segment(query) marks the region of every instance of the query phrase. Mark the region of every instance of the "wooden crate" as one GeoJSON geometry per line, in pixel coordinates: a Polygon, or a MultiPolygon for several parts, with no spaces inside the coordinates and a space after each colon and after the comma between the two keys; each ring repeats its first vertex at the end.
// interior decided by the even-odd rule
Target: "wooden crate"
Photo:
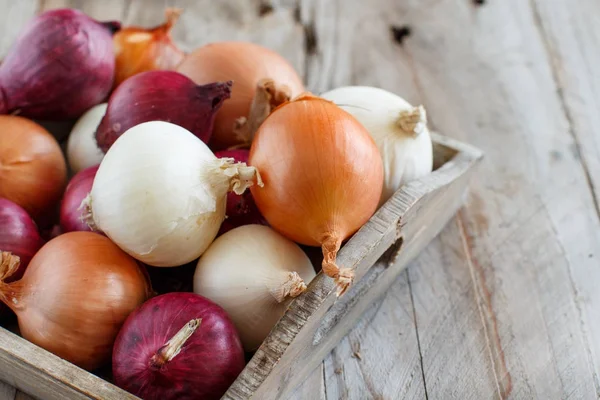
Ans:
{"type": "MultiPolygon", "coordinates": [[[[411,182],[403,187],[343,246],[338,255],[338,265],[354,268],[356,278],[352,287],[343,297],[336,299],[334,281],[320,273],[310,284],[306,292],[291,302],[288,309],[223,398],[234,400],[253,398],[263,400],[284,398],[313,371],[331,350],[350,330],[363,312],[389,288],[403,269],[442,229],[460,206],[471,174],[482,155],[480,151],[468,145],[433,134],[435,172],[425,178],[411,182]]],[[[79,399],[133,399],[137,398],[102,379],[69,363],[34,345],[5,329],[0,328],[0,379],[35,397],[50,400],[79,399]]]]}

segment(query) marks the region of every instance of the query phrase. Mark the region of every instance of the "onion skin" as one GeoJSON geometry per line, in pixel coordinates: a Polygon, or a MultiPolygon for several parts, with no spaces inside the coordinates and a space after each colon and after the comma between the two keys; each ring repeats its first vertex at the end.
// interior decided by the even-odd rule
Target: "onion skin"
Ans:
{"type": "Polygon", "coordinates": [[[183,10],[169,8],[165,11],[166,19],[164,24],[150,29],[134,26],[125,27],[113,36],[116,58],[116,67],[114,87],[116,87],[126,79],[138,73],[153,70],[173,70],[185,59],[185,53],[176,46],[171,37],[170,32],[183,10]]]}
{"type": "Polygon", "coordinates": [[[124,82],[114,91],[109,100],[107,111],[96,132],[96,138],[99,148],[106,153],[119,136],[130,128],[142,123],[152,121],[166,121],[180,126],[188,130],[207,144],[211,135],[216,113],[225,101],[230,98],[232,82],[216,82],[199,86],[183,75],[173,71],[150,71],[135,75],[124,82]]]}
{"type": "Polygon", "coordinates": [[[72,9],[58,9],[45,12],[35,18],[24,30],[0,65],[0,114],[17,113],[22,116],[39,119],[58,120],[77,118],[88,109],[104,100],[107,96],[112,86],[115,63],[112,40],[112,32],[120,28],[119,22],[100,23],[92,19],[82,12],[72,9]]]}
{"type": "Polygon", "coordinates": [[[20,279],[32,258],[42,246],[44,242],[39,233],[36,225],[24,209],[7,199],[0,198],[0,252],[9,252],[14,255],[19,257],[20,263],[18,270],[5,280],[11,282],[20,279]]]}
{"type": "Polygon", "coordinates": [[[39,125],[27,119],[16,116],[6,116],[0,115],[0,197],[8,199],[23,207],[34,220],[38,220],[58,203],[65,187],[67,178],[67,169],[65,160],[58,143],[52,135],[39,125]]]}
{"type": "Polygon", "coordinates": [[[332,103],[309,94],[306,94],[277,108],[265,121],[258,130],[250,151],[249,164],[260,170],[264,183],[264,188],[250,188],[254,199],[262,214],[273,228],[292,240],[305,245],[322,247],[324,258],[322,265],[324,273],[335,279],[338,285],[338,295],[342,295],[349,286],[353,278],[353,271],[339,268],[335,263],[335,258],[343,240],[350,236],[369,220],[377,208],[383,183],[383,168],[380,154],[373,140],[365,129],[355,118],[332,103]]]}
{"type": "Polygon", "coordinates": [[[219,399],[243,369],[245,361],[241,343],[234,326],[223,309],[202,296],[191,293],[170,293],[153,298],[144,304],[128,317],[115,342],[113,354],[113,374],[115,383],[120,387],[146,400],[166,400],[219,399]],[[164,345],[176,335],[181,328],[193,319],[201,319],[200,324],[182,346],[181,351],[169,361],[157,363],[155,356],[164,345]]]}
{"type": "Polygon", "coordinates": [[[107,103],[101,103],[86,111],[79,119],[73,127],[69,135],[67,146],[67,158],[70,169],[72,173],[77,173],[83,169],[97,165],[102,161],[104,154],[98,147],[95,137],[96,130],[106,112],[107,107],[107,103]]]}
{"type": "MultiPolygon", "coordinates": [[[[238,195],[232,191],[227,194],[226,218],[223,222],[217,236],[219,236],[237,227],[245,225],[254,224],[267,225],[266,221],[256,206],[250,191],[246,191],[242,195],[238,195]]],[[[235,149],[233,150],[225,150],[216,152],[215,155],[218,158],[233,158],[237,162],[241,162],[248,163],[249,150],[243,149],[235,149]]]]}
{"type": "Polygon", "coordinates": [[[176,70],[191,78],[196,84],[204,84],[215,81],[233,80],[234,84],[231,99],[224,104],[216,117],[213,136],[210,143],[211,148],[218,150],[224,149],[242,143],[234,131],[237,118],[249,116],[251,105],[256,93],[257,87],[260,81],[266,78],[270,78],[278,85],[284,85],[288,87],[292,98],[298,95],[304,91],[304,86],[301,79],[293,68],[285,59],[275,52],[253,43],[229,41],[213,43],[201,47],[189,54],[176,70]]]}
{"type": "Polygon", "coordinates": [[[110,360],[112,346],[120,328],[129,314],[149,297],[151,290],[147,279],[137,262],[121,250],[106,237],[88,232],[71,232],[59,236],[44,245],[31,261],[22,279],[12,283],[0,282],[0,299],[17,314],[20,331],[25,339],[84,369],[93,370],[110,360]]]}
{"type": "Polygon", "coordinates": [[[92,189],[93,181],[100,165],[86,168],[75,175],[68,184],[61,204],[60,217],[60,224],[62,232],[81,231],[91,231],[88,225],[83,220],[83,209],[80,207],[82,202],[92,189]]]}

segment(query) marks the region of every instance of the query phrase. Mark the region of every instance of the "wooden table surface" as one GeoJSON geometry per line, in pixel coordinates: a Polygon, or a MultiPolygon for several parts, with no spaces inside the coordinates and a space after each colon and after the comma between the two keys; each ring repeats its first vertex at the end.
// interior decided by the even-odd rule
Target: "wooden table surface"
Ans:
{"type": "MultiPolygon", "coordinates": [[[[403,274],[384,299],[373,307],[296,393],[294,399],[591,399],[600,397],[600,205],[598,201],[600,179],[600,0],[285,0],[266,2],[244,0],[130,1],[72,1],[0,0],[0,57],[5,53],[21,26],[40,10],[66,6],[81,8],[97,19],[116,19],[149,26],[160,23],[165,5],[174,5],[186,9],[173,35],[186,50],[211,41],[230,39],[252,40],[282,53],[302,73],[309,88],[316,93],[342,85],[355,84],[379,86],[398,93],[412,103],[426,106],[432,129],[478,146],[486,155],[460,213],[403,274]]],[[[0,398],[28,399],[11,386],[0,386],[0,398]]]]}

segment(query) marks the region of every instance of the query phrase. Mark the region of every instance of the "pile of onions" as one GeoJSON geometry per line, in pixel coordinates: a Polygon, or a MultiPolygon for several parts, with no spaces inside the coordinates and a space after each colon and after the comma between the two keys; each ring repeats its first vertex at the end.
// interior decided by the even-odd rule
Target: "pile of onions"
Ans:
{"type": "Polygon", "coordinates": [[[136,26],[125,27],[114,35],[114,45],[116,56],[115,87],[128,78],[138,73],[153,70],[173,70],[185,59],[185,53],[176,46],[171,37],[170,32],[183,10],[172,8],[165,10],[166,22],[159,26],[149,29],[136,26]]]}
{"type": "Polygon", "coordinates": [[[21,335],[31,342],[84,369],[92,370],[110,360],[112,346],[121,326],[129,314],[149,297],[150,289],[147,279],[136,261],[123,252],[106,237],[88,232],[72,232],[61,235],[47,243],[32,259],[22,279],[8,284],[7,279],[18,269],[19,261],[14,257],[3,257],[0,269],[0,299],[17,314],[21,335]]]}
{"type": "Polygon", "coordinates": [[[153,298],[144,304],[130,315],[115,341],[112,366],[115,383],[126,390],[146,400],[166,400],[195,399],[218,400],[244,368],[244,356],[241,344],[235,328],[223,309],[205,298],[191,293],[170,293],[153,298]]]}
{"type": "Polygon", "coordinates": [[[235,83],[230,100],[226,102],[217,115],[214,132],[211,142],[211,148],[219,150],[249,141],[253,132],[245,132],[241,118],[248,119],[248,130],[253,131],[270,112],[273,107],[301,93],[304,89],[301,78],[290,64],[278,54],[258,45],[246,42],[219,42],[206,45],[189,54],[176,70],[191,78],[200,85],[215,81],[233,80],[235,83]],[[254,115],[250,116],[251,107],[255,108],[254,115]]]}
{"type": "Polygon", "coordinates": [[[214,239],[225,216],[226,196],[229,190],[239,194],[255,183],[262,184],[256,169],[230,159],[217,159],[207,146],[190,132],[177,125],[160,121],[152,121],[135,126],[123,134],[109,150],[102,162],[93,183],[91,194],[87,200],[88,220],[92,227],[102,231],[124,250],[139,260],[153,266],[176,266],[185,264],[199,257],[214,239]]]}
{"type": "Polygon", "coordinates": [[[340,88],[324,93],[322,97],[332,101],[351,114],[365,126],[375,141],[382,155],[384,171],[384,183],[380,201],[380,205],[387,201],[403,184],[431,173],[433,164],[432,142],[427,127],[426,112],[422,106],[414,107],[399,96],[379,88],[358,86],[340,88]]]}
{"type": "Polygon", "coordinates": [[[336,264],[336,256],[342,242],[362,226],[372,215],[378,206],[383,180],[383,169],[380,153],[366,129],[353,117],[331,102],[306,94],[277,108],[265,121],[258,130],[250,151],[249,164],[260,170],[265,186],[251,188],[253,197],[259,209],[270,225],[285,236],[301,244],[322,247],[324,257],[322,268],[325,274],[335,279],[338,287],[338,296],[344,293],[351,283],[354,275],[351,269],[339,268],[336,264]]]}
{"type": "Polygon", "coordinates": [[[99,149],[95,138],[95,134],[98,127],[107,110],[107,103],[102,103],[93,107],[87,111],[81,116],[72,129],[68,139],[66,154],[70,169],[74,174],[84,169],[100,164],[104,156],[104,152],[99,149]]]}
{"type": "Polygon", "coordinates": [[[247,225],[232,230],[217,238],[199,260],[194,277],[194,292],[213,300],[227,311],[237,328],[246,351],[256,350],[285,311],[291,298],[296,297],[306,290],[306,285],[315,277],[315,271],[309,259],[299,246],[268,227],[260,225],[247,225]]]}
{"type": "Polygon", "coordinates": [[[1,266],[3,257],[16,256],[19,260],[19,268],[5,281],[10,282],[20,279],[33,256],[41,248],[44,243],[40,236],[36,225],[26,211],[16,204],[6,199],[0,198],[0,255],[0,264],[1,266]]]}
{"type": "Polygon", "coordinates": [[[216,114],[225,100],[230,99],[232,82],[217,82],[204,85],[197,85],[188,78],[181,74],[173,71],[150,71],[135,75],[124,82],[114,91],[109,100],[107,110],[96,132],[96,139],[99,148],[106,152],[121,134],[133,127],[144,122],[153,121],[167,121],[185,128],[190,131],[203,141],[207,143],[211,135],[216,114]]]}
{"type": "Polygon", "coordinates": [[[0,65],[0,114],[17,113],[22,116],[40,119],[60,120],[76,118],[93,106],[105,100],[112,86],[115,64],[112,39],[112,33],[120,28],[119,22],[99,23],[78,10],[70,9],[58,9],[45,12],[33,19],[21,34],[0,65]]]}
{"type": "MultiPolygon", "coordinates": [[[[230,191],[227,195],[226,218],[223,222],[219,231],[218,236],[239,226],[251,224],[258,224],[267,225],[256,205],[249,190],[240,195],[230,191]]],[[[249,150],[243,149],[235,149],[233,150],[226,150],[215,152],[216,158],[232,158],[237,162],[248,163],[249,150]]]]}
{"type": "Polygon", "coordinates": [[[0,197],[8,199],[23,207],[36,221],[52,209],[59,201],[66,184],[67,176],[67,170],[65,161],[58,143],[52,135],[39,125],[27,119],[16,116],[6,116],[0,115],[0,197]]]}
{"type": "Polygon", "coordinates": [[[85,169],[76,174],[71,180],[67,186],[61,205],[60,214],[60,224],[62,232],[81,231],[92,231],[84,220],[84,211],[81,205],[83,201],[88,195],[92,189],[93,181],[99,166],[94,166],[85,169]]]}

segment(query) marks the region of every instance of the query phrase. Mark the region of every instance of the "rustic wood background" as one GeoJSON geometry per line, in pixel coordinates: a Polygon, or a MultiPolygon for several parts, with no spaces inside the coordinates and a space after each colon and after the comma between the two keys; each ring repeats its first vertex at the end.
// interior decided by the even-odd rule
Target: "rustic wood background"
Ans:
{"type": "MultiPolygon", "coordinates": [[[[0,0],[0,57],[5,53],[23,24],[39,11],[65,6],[78,7],[98,19],[121,19],[127,24],[155,25],[161,22],[165,5],[186,9],[173,34],[185,50],[211,41],[230,39],[252,40],[282,53],[302,73],[309,88],[317,93],[340,85],[357,84],[381,86],[427,108],[431,126],[438,131],[480,147],[487,154],[461,211],[394,285],[385,298],[374,306],[296,393],[294,399],[590,399],[600,397],[600,206],[597,193],[600,183],[600,72],[600,0],[282,0],[264,1],[246,0],[126,1],[0,0]]],[[[25,400],[29,397],[6,385],[1,385],[0,398],[25,400]]]]}

